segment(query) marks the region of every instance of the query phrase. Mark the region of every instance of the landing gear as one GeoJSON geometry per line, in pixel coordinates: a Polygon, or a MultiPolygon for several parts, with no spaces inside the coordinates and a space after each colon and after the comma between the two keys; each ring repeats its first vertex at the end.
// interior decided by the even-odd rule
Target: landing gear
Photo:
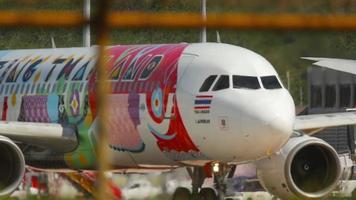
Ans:
{"type": "Polygon", "coordinates": [[[192,196],[189,189],[187,188],[182,187],[178,187],[174,193],[172,199],[175,200],[188,200],[192,198],[192,196]]]}
{"type": "Polygon", "coordinates": [[[223,200],[225,196],[227,187],[226,184],[226,177],[231,178],[235,170],[235,168],[227,165],[223,165],[218,163],[213,163],[208,171],[203,167],[199,167],[187,168],[187,171],[190,176],[192,180],[192,189],[191,193],[189,189],[180,187],[174,192],[172,200],[179,200],[183,199],[192,200],[223,200]],[[202,186],[206,177],[213,174],[214,176],[214,185],[215,189],[213,188],[202,188],[202,186]]]}
{"type": "Polygon", "coordinates": [[[202,200],[217,200],[217,196],[214,189],[212,188],[201,188],[200,192],[199,193],[199,199],[202,200]]]}
{"type": "Polygon", "coordinates": [[[182,188],[182,187],[177,188],[173,195],[172,200],[183,200],[181,199],[188,200],[217,200],[217,196],[214,189],[212,188],[202,188],[202,186],[206,177],[207,177],[203,167],[195,167],[191,168],[187,168],[187,171],[190,176],[192,180],[192,189],[191,193],[190,190],[186,188],[182,188]]]}
{"type": "Polygon", "coordinates": [[[227,190],[227,186],[226,181],[227,183],[227,178],[232,178],[236,168],[236,166],[231,166],[218,163],[215,163],[214,165],[213,163],[214,182],[214,186],[217,191],[219,200],[223,200],[225,197],[227,190]]]}
{"type": "Polygon", "coordinates": [[[199,191],[201,188],[203,184],[206,177],[206,175],[203,167],[196,167],[192,168],[187,168],[187,171],[190,176],[192,180],[192,192],[193,198],[196,199],[198,198],[194,198],[199,196],[199,191]]]}

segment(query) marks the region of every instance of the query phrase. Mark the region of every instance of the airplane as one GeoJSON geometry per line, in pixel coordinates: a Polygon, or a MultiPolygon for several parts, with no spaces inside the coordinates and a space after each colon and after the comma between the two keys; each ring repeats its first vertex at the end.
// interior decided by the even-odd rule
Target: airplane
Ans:
{"type": "MultiPolygon", "coordinates": [[[[275,69],[264,57],[242,47],[220,43],[179,43],[181,44],[121,45],[107,47],[108,54],[105,58],[108,65],[107,81],[110,85],[110,91],[107,95],[108,119],[108,148],[111,154],[110,163],[112,171],[136,172],[141,171],[174,169],[180,167],[186,167],[192,179],[192,188],[177,188],[172,199],[188,199],[198,197],[204,199],[217,199],[223,197],[226,179],[234,170],[236,164],[252,162],[256,164],[258,177],[265,189],[272,194],[283,199],[318,199],[327,196],[337,185],[341,175],[342,168],[336,151],[329,144],[310,135],[323,128],[351,124],[356,124],[356,112],[351,112],[295,116],[295,106],[291,95],[283,85],[275,69]],[[216,188],[202,188],[204,178],[213,176],[216,180],[216,188]]],[[[26,165],[38,169],[58,171],[65,170],[96,170],[95,148],[97,143],[98,132],[97,107],[95,97],[96,74],[95,69],[97,46],[85,48],[65,48],[0,51],[0,159],[0,196],[7,196],[17,188],[22,179],[26,165]]]]}

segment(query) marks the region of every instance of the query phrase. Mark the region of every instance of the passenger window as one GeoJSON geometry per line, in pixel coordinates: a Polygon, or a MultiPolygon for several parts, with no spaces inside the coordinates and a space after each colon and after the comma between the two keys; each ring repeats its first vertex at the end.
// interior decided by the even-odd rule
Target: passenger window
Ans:
{"type": "Polygon", "coordinates": [[[260,85],[258,81],[257,77],[249,76],[243,76],[233,75],[233,87],[236,88],[256,89],[258,89],[260,88],[260,85]]]}
{"type": "Polygon", "coordinates": [[[84,85],[83,81],[80,85],[80,92],[83,92],[84,85]]]}
{"type": "Polygon", "coordinates": [[[278,89],[282,88],[282,87],[279,82],[276,76],[263,76],[265,77],[261,77],[261,80],[263,85],[265,89],[278,89]]]}
{"type": "Polygon", "coordinates": [[[18,84],[16,84],[16,86],[15,93],[18,94],[19,93],[19,89],[20,85],[18,84]]]}
{"type": "Polygon", "coordinates": [[[40,93],[40,83],[37,83],[36,89],[36,93],[40,93]]]}
{"type": "Polygon", "coordinates": [[[25,84],[21,84],[21,94],[25,93],[24,92],[24,90],[25,84]]]}
{"type": "Polygon", "coordinates": [[[31,88],[31,93],[34,94],[35,92],[35,84],[33,84],[31,88]]]}
{"type": "Polygon", "coordinates": [[[56,83],[54,83],[52,89],[52,93],[55,93],[56,91],[56,85],[57,87],[56,83]]]}
{"type": "Polygon", "coordinates": [[[50,92],[51,86],[49,82],[47,85],[47,88],[46,91],[48,95],[50,92]]]}
{"type": "Polygon", "coordinates": [[[30,90],[30,84],[27,84],[26,88],[26,92],[24,93],[29,94],[30,90]]]}
{"type": "Polygon", "coordinates": [[[226,89],[230,87],[229,80],[229,76],[227,75],[221,75],[218,80],[215,84],[213,88],[213,91],[216,91],[226,89]]]}
{"type": "Polygon", "coordinates": [[[15,85],[13,83],[11,86],[10,94],[13,94],[14,92],[15,85]]]}
{"type": "Polygon", "coordinates": [[[209,91],[209,90],[211,87],[217,76],[218,75],[212,75],[208,77],[208,79],[207,77],[199,90],[199,92],[205,92],[209,91]]]}
{"type": "Polygon", "coordinates": [[[62,93],[64,93],[67,89],[67,83],[65,83],[63,89],[62,93]]]}

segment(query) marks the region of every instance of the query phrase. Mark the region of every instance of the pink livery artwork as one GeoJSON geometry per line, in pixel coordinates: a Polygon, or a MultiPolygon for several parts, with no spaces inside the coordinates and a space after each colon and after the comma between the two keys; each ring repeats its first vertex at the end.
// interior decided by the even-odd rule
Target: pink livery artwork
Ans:
{"type": "MultiPolygon", "coordinates": [[[[178,61],[187,44],[177,44],[173,45],[121,46],[112,47],[109,52],[109,57],[107,61],[110,67],[108,75],[111,85],[111,92],[108,98],[108,107],[111,108],[108,112],[109,144],[112,149],[119,151],[128,151],[132,153],[136,153],[144,151],[145,145],[142,139],[142,134],[147,134],[147,130],[155,137],[159,148],[165,155],[174,160],[188,159],[196,159],[204,157],[196,146],[192,141],[183,123],[175,97],[177,79],[178,61]]],[[[95,76],[89,82],[90,94],[90,106],[94,114],[96,109],[94,97],[95,97],[95,76]]]]}

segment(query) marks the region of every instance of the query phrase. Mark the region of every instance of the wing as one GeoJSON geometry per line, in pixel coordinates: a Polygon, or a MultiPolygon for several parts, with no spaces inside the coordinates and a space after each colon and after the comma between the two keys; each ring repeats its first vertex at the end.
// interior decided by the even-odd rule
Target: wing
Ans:
{"type": "Polygon", "coordinates": [[[322,130],[326,128],[331,127],[346,125],[356,125],[356,112],[346,112],[342,113],[338,113],[320,114],[316,114],[306,115],[296,116],[295,124],[294,129],[297,130],[301,130],[306,133],[311,135],[322,130]]]}
{"type": "Polygon", "coordinates": [[[317,61],[314,63],[313,64],[318,66],[327,68],[335,70],[349,73],[354,74],[356,74],[356,60],[341,59],[331,58],[326,58],[308,57],[302,57],[302,59],[317,61]]]}
{"type": "MultiPolygon", "coordinates": [[[[356,124],[356,112],[348,112],[344,113],[318,114],[300,116],[297,115],[294,130],[302,130],[309,134],[313,134],[325,128],[346,125],[352,125],[356,124]]],[[[311,60],[316,62],[312,63],[317,66],[323,67],[347,73],[356,74],[356,60],[342,59],[331,58],[309,57],[302,57],[302,59],[311,60]]]]}
{"type": "Polygon", "coordinates": [[[0,135],[7,137],[15,142],[19,143],[23,143],[31,145],[39,146],[59,152],[67,152],[71,151],[76,148],[77,144],[78,144],[76,130],[74,126],[57,124],[47,123],[40,123],[18,122],[12,122],[0,121],[0,135]]]}

